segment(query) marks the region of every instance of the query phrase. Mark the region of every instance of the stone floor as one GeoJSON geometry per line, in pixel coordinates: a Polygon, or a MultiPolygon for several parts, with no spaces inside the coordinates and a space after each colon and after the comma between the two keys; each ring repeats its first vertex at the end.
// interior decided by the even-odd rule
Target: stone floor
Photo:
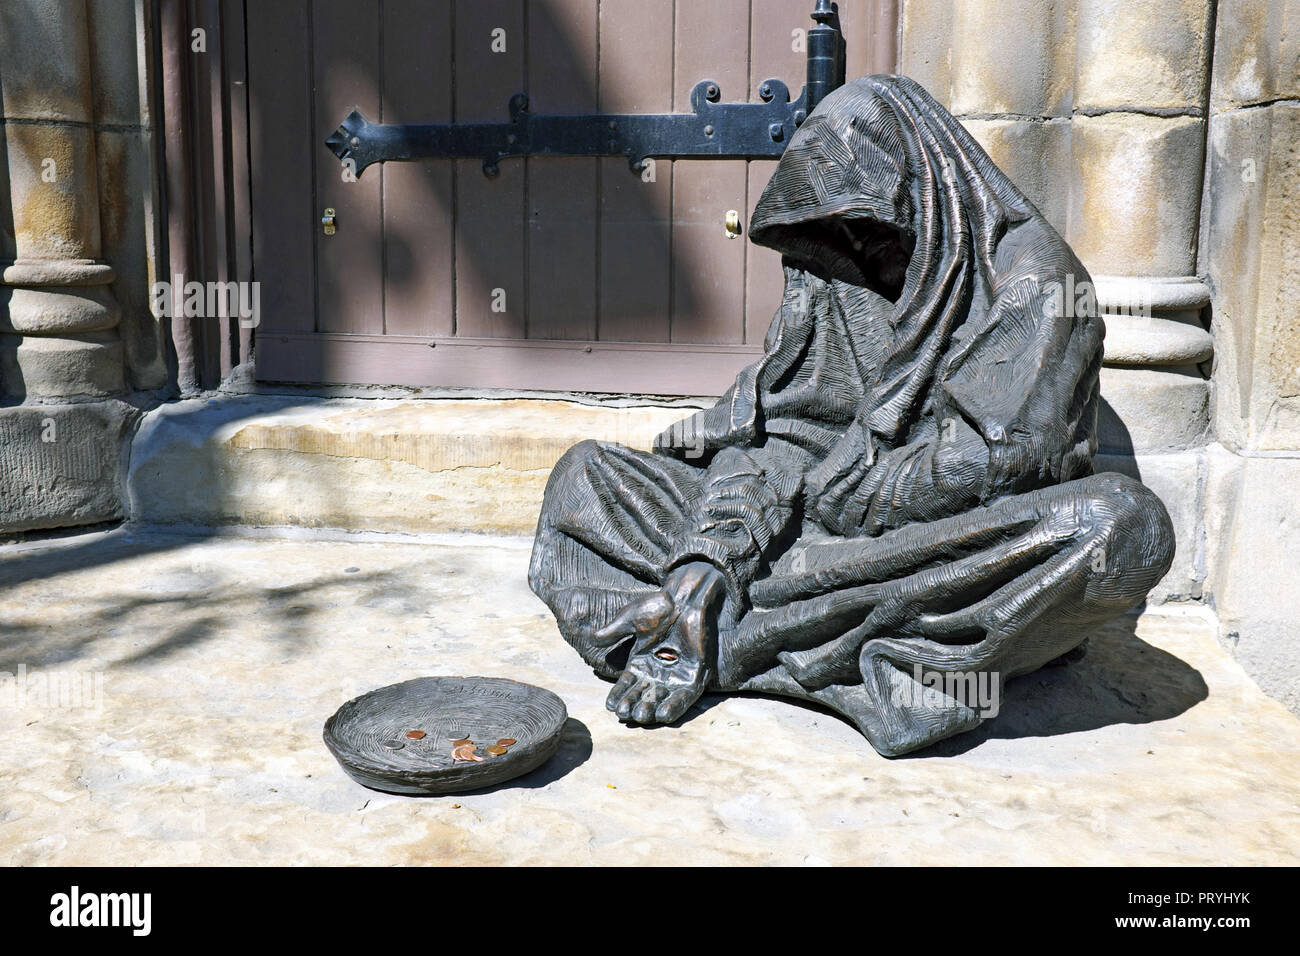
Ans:
{"type": "Polygon", "coordinates": [[[896,863],[1227,864],[1296,863],[1300,852],[1300,720],[1258,690],[1214,640],[1211,623],[1200,611],[1158,612],[1122,619],[1094,637],[1084,660],[1021,678],[1006,688],[1000,716],[977,731],[916,756],[886,761],[834,715],[772,699],[706,697],[679,726],[650,730],[623,727],[602,707],[606,689],[563,643],[545,609],[525,587],[528,541],[519,538],[255,534],[190,538],[131,528],[0,547],[0,707],[6,731],[0,754],[0,864],[512,864],[885,864],[896,863]],[[341,702],[367,689],[425,674],[497,675],[545,685],[564,697],[571,715],[561,751],[549,764],[512,785],[449,797],[413,799],[373,793],[347,779],[320,741],[321,724],[341,702]],[[56,684],[84,698],[50,699],[56,684]]]}

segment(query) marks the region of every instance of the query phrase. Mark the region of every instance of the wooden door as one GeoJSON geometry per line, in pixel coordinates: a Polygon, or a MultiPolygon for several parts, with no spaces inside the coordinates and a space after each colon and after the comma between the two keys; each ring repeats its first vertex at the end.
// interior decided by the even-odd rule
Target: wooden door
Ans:
{"type": "MultiPolygon", "coordinates": [[[[487,179],[476,160],[376,164],[353,182],[322,142],[353,107],[380,122],[505,121],[509,97],[524,90],[535,112],[688,112],[690,89],[703,78],[718,80],[725,100],[753,100],[763,78],[780,77],[798,96],[806,64],[797,32],[811,26],[809,0],[278,0],[246,5],[248,131],[254,276],[262,285],[256,361],[259,380],[716,395],[757,352],[781,293],[779,257],[723,230],[727,210],[738,210],[745,224],[776,162],[698,159],[655,162],[653,176],[636,174],[623,158],[532,158],[504,160],[498,178],[487,179]],[[336,233],[326,237],[319,223],[326,207],[336,210],[336,233]]],[[[893,68],[866,38],[893,4],[878,0],[842,11],[851,76],[893,68]]]]}

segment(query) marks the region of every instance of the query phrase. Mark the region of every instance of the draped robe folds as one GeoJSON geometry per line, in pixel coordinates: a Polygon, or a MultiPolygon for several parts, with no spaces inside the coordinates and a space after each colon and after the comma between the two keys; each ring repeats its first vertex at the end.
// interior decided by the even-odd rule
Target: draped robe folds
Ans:
{"type": "Polygon", "coordinates": [[[750,238],[783,253],[786,289],[757,362],[743,371],[718,404],[665,431],[650,453],[588,441],[569,451],[552,472],[539,523],[529,582],[556,615],[562,635],[603,676],[617,676],[629,645],[599,646],[590,636],[632,600],[659,587],[672,568],[707,561],[726,577],[713,689],[761,691],[822,702],[853,721],[881,754],[901,754],[978,725],[988,711],[974,701],[939,690],[923,674],[982,675],[1003,681],[1035,669],[1081,644],[1093,624],[1138,604],[1170,567],[1174,535],[1164,507],[1141,483],[1117,474],[1093,475],[1103,327],[1097,315],[1063,307],[1062,290],[1089,281],[1074,253],[954,119],[919,86],[904,77],[876,76],[855,81],[828,95],[795,135],[755,210],[750,238]],[[889,289],[865,257],[880,250],[908,258],[900,289],[889,289]]]}

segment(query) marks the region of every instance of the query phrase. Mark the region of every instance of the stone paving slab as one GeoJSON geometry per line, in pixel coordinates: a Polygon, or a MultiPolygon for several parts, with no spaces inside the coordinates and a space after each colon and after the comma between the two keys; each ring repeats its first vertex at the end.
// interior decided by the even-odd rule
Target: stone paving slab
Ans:
{"type": "Polygon", "coordinates": [[[977,731],[912,757],[884,760],[835,715],[795,704],[754,697],[705,697],[679,726],[651,730],[622,727],[602,706],[607,689],[563,643],[547,611],[525,586],[529,541],[521,538],[287,535],[186,537],[130,529],[0,547],[0,817],[0,864],[887,864],[1294,864],[1300,854],[1300,720],[1257,688],[1214,640],[1212,619],[1202,610],[1163,609],[1120,620],[1093,637],[1084,660],[1018,679],[1005,689],[1001,715],[977,731]],[[343,700],[385,684],[432,673],[502,676],[547,686],[566,699],[571,717],[558,757],[513,785],[457,796],[412,799],[369,792],[346,777],[320,742],[321,724],[343,700]],[[40,689],[82,681],[84,707],[57,706],[40,689]]]}

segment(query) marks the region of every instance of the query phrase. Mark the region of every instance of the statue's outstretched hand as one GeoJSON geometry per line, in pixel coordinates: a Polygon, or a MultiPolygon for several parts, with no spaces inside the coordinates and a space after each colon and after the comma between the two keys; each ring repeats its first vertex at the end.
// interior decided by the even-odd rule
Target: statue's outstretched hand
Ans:
{"type": "Polygon", "coordinates": [[[592,641],[603,646],[634,636],[635,641],[626,666],[607,698],[606,706],[622,720],[643,724],[670,723],[680,718],[701,695],[716,672],[717,614],[726,589],[722,573],[710,563],[698,562],[679,567],[671,573],[661,589],[630,602],[608,625],[593,632],[592,641]]]}

